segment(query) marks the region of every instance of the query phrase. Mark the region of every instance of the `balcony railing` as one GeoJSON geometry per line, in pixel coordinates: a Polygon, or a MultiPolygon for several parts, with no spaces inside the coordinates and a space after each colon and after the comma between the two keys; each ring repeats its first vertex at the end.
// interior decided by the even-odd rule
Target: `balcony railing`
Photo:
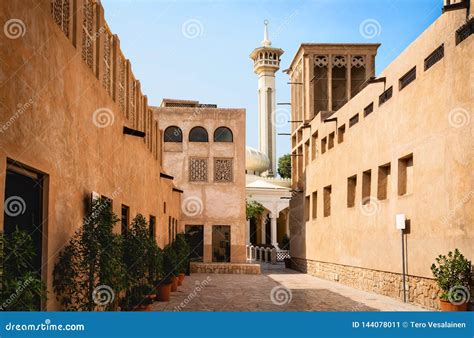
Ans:
{"type": "Polygon", "coordinates": [[[290,254],[289,250],[283,250],[274,248],[253,246],[254,245],[246,245],[246,258],[248,263],[255,262],[262,262],[274,264],[277,264],[277,262],[282,262],[286,258],[290,258],[290,254]]]}
{"type": "Polygon", "coordinates": [[[254,67],[256,66],[267,65],[274,66],[278,67],[279,60],[263,59],[257,59],[254,63],[254,67]]]}

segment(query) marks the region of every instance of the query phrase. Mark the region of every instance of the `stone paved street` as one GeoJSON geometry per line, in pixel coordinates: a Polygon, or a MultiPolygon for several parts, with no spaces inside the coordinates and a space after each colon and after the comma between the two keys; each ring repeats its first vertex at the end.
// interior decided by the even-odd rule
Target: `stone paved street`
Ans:
{"type": "Polygon", "coordinates": [[[307,311],[420,311],[424,309],[383,296],[354,289],[334,282],[328,281],[287,269],[280,265],[274,266],[262,266],[262,275],[212,274],[194,274],[186,277],[184,282],[177,292],[173,292],[171,301],[154,303],[154,310],[159,311],[307,311]]]}

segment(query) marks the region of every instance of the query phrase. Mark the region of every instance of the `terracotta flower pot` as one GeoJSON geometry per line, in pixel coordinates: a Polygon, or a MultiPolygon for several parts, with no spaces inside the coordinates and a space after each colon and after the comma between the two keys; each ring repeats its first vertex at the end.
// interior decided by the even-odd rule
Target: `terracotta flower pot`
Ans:
{"type": "Polygon", "coordinates": [[[179,273],[178,278],[178,286],[181,286],[183,281],[185,277],[185,274],[183,273],[179,273]]]}
{"type": "Polygon", "coordinates": [[[440,307],[442,311],[448,312],[467,311],[467,302],[463,303],[465,304],[456,305],[451,303],[451,302],[441,299],[440,300],[440,307]]]}
{"type": "Polygon", "coordinates": [[[170,283],[168,284],[161,284],[156,287],[157,289],[157,297],[159,301],[168,301],[170,300],[170,296],[171,288],[172,284],[170,283]]]}
{"type": "Polygon", "coordinates": [[[174,276],[172,277],[171,278],[171,283],[172,281],[171,287],[171,291],[173,292],[177,291],[178,287],[178,277],[174,276]]]}

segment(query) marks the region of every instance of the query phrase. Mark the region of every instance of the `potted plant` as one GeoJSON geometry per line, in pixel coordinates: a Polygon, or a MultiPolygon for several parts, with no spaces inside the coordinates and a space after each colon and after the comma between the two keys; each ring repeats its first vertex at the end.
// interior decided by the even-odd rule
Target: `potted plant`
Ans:
{"type": "Polygon", "coordinates": [[[150,237],[149,243],[149,248],[147,256],[148,272],[147,281],[148,279],[148,285],[152,285],[157,286],[159,277],[163,275],[163,252],[157,245],[155,240],[150,237]]]}
{"type": "Polygon", "coordinates": [[[165,278],[155,281],[156,294],[158,302],[159,301],[169,301],[170,299],[170,295],[172,283],[170,278],[165,278]]]}
{"type": "Polygon", "coordinates": [[[175,292],[177,289],[177,279],[175,275],[176,263],[176,255],[174,251],[171,246],[167,246],[163,251],[163,254],[161,279],[155,281],[155,286],[157,290],[157,297],[159,301],[170,301],[170,293],[173,287],[175,292]],[[174,280],[175,285],[172,284],[174,280]]]}
{"type": "Polygon", "coordinates": [[[92,201],[88,214],[84,217],[82,226],[75,233],[61,252],[53,270],[53,287],[57,298],[64,310],[75,311],[116,310],[119,296],[126,287],[127,283],[124,277],[126,272],[123,262],[123,243],[122,236],[115,234],[113,230],[115,224],[119,218],[113,213],[109,200],[100,198],[92,201]],[[111,290],[104,299],[99,301],[94,297],[98,288],[103,285],[108,286],[111,290]]]}
{"type": "Polygon", "coordinates": [[[145,296],[145,297],[153,302],[156,298],[156,289],[152,286],[148,284],[146,284],[142,286],[142,292],[145,296]]]}
{"type": "Polygon", "coordinates": [[[436,259],[436,263],[432,264],[431,269],[433,274],[436,279],[438,285],[442,291],[442,294],[440,298],[440,307],[442,311],[466,311],[470,293],[470,285],[472,280],[471,265],[471,261],[467,260],[460,252],[458,249],[454,249],[454,254],[451,250],[447,255],[439,255],[436,259]]]}
{"type": "Polygon", "coordinates": [[[149,292],[148,286],[144,285],[140,285],[129,288],[125,295],[122,299],[120,303],[121,308],[125,311],[150,311],[151,309],[152,300],[148,297],[146,293],[149,292]]]}
{"type": "Polygon", "coordinates": [[[189,262],[190,249],[185,237],[185,234],[181,233],[176,235],[175,243],[174,241],[173,245],[173,249],[175,250],[177,259],[178,285],[182,285],[189,262]]]}
{"type": "Polygon", "coordinates": [[[178,285],[178,263],[177,256],[174,247],[170,245],[164,249],[163,262],[164,260],[163,266],[165,278],[169,278],[171,282],[171,291],[173,292],[177,291],[178,285]]]}

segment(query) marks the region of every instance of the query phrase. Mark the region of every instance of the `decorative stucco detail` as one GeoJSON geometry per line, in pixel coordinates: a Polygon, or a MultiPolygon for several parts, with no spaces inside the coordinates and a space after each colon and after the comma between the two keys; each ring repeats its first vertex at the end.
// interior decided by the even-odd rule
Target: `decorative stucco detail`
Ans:
{"type": "Polygon", "coordinates": [[[314,57],[314,65],[318,67],[324,67],[328,65],[328,56],[326,55],[318,55],[314,57]]]}

